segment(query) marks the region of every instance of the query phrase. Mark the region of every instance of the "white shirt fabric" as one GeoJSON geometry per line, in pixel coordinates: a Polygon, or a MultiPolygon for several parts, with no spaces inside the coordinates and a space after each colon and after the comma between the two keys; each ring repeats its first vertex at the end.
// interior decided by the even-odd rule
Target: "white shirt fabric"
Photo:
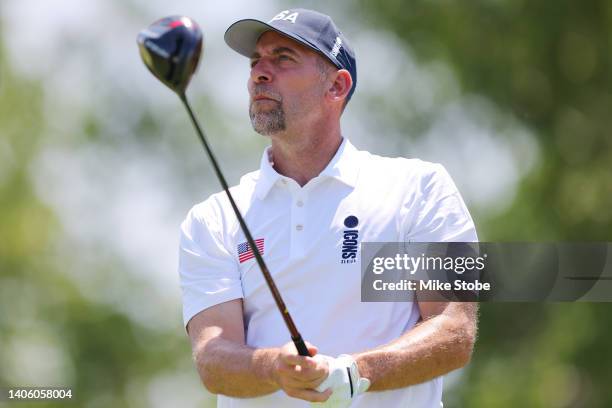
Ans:
{"type": "MultiPolygon", "coordinates": [[[[345,229],[358,230],[358,242],[394,242],[478,241],[473,221],[455,185],[443,166],[415,159],[386,158],[358,150],[345,138],[336,154],[321,174],[301,187],[293,180],[276,173],[269,160],[268,148],[263,154],[260,170],[246,174],[231,192],[255,239],[264,238],[263,257],[303,338],[318,347],[320,353],[333,356],[364,351],[392,341],[414,326],[420,316],[417,302],[391,302],[361,303],[359,253],[354,263],[341,263],[345,229]],[[357,217],[358,225],[348,229],[344,222],[350,216],[357,217]]],[[[239,298],[243,298],[246,344],[256,348],[277,347],[290,341],[290,336],[254,258],[239,263],[238,246],[246,240],[224,192],[219,192],[192,208],[181,227],[179,271],[183,297],[183,315],[185,326],[198,312],[220,303],[239,298]]],[[[440,407],[442,391],[442,376],[421,384],[384,392],[368,392],[357,397],[351,407],[440,407]]],[[[218,407],[309,407],[310,403],[288,397],[282,390],[262,397],[246,399],[218,395],[218,407]]]]}

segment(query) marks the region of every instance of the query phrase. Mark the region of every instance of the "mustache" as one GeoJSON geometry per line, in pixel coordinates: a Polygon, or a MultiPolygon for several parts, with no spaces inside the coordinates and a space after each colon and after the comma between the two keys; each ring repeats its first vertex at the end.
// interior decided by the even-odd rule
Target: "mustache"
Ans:
{"type": "Polygon", "coordinates": [[[251,100],[253,100],[258,97],[263,97],[274,100],[278,102],[282,102],[282,95],[271,88],[265,85],[256,85],[252,91],[251,100]]]}

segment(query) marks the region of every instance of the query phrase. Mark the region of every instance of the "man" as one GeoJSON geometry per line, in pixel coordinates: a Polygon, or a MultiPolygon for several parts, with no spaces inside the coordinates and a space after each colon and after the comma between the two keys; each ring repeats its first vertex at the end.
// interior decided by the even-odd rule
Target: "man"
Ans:
{"type": "Polygon", "coordinates": [[[204,386],[218,395],[218,407],[303,407],[314,401],[336,406],[369,407],[440,407],[443,375],[468,363],[476,335],[476,308],[475,304],[420,301],[360,303],[360,260],[345,250],[348,241],[477,241],[474,225],[459,192],[442,166],[417,160],[383,158],[357,149],[341,134],[340,117],[356,86],[356,58],[347,40],[328,16],[305,9],[285,10],[266,23],[255,20],[240,20],[227,30],[225,38],[230,47],[251,59],[251,72],[248,81],[251,123],[257,132],[270,138],[272,144],[263,154],[260,170],[245,175],[232,191],[294,320],[308,344],[312,358],[298,355],[261,274],[224,194],[216,194],[192,209],[182,225],[179,269],[183,291],[184,321],[192,343],[195,362],[204,386]]]}

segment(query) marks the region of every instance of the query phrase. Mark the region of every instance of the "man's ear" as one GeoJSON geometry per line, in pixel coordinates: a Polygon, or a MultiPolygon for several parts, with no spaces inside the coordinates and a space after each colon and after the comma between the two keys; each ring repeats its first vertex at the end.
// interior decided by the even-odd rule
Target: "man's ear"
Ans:
{"type": "Polygon", "coordinates": [[[352,79],[350,73],[345,69],[341,69],[332,73],[333,81],[328,91],[330,96],[333,101],[344,101],[348,95],[352,86],[352,79]]]}

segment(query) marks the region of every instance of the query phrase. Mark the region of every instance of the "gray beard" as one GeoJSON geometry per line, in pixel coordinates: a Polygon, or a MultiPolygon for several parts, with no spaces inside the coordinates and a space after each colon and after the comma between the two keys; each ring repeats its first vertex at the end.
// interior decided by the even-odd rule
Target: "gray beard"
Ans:
{"type": "Polygon", "coordinates": [[[249,114],[253,128],[256,132],[262,135],[269,135],[286,130],[285,114],[280,102],[278,102],[277,107],[272,110],[261,112],[255,112],[252,104],[249,109],[249,114]]]}

